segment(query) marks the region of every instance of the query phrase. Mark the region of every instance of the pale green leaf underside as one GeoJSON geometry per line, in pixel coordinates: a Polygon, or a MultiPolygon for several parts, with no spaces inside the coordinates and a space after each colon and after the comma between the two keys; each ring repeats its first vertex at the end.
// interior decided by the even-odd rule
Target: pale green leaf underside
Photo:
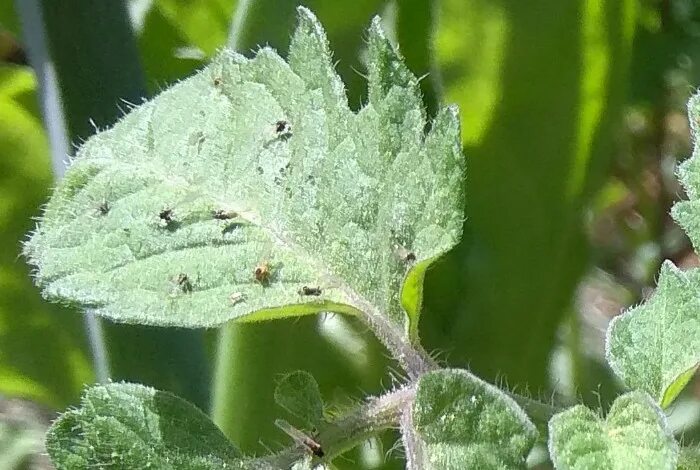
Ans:
{"type": "Polygon", "coordinates": [[[47,296],[93,307],[97,313],[122,322],[193,327],[218,325],[232,319],[255,320],[323,311],[354,312],[358,310],[386,314],[404,326],[407,310],[414,334],[421,300],[419,288],[427,264],[453,246],[461,235],[463,163],[456,109],[446,108],[438,113],[428,133],[416,78],[410,74],[389,44],[375,20],[369,32],[369,102],[356,114],[349,109],[342,84],[334,69],[323,30],[313,15],[302,7],[287,63],[270,49],[261,49],[252,60],[225,50],[207,68],[133,110],[113,128],[93,136],[81,147],[65,179],[55,192],[26,250],[36,268],[36,276],[47,296]],[[268,262],[269,282],[259,283],[253,271],[268,262]],[[303,295],[302,287],[320,288],[320,295],[303,295]],[[403,282],[411,286],[410,295],[400,296],[403,282]]]}
{"type": "Polygon", "coordinates": [[[636,391],[616,398],[605,420],[591,410],[581,405],[576,406],[554,416],[549,422],[549,451],[556,470],[623,470],[627,469],[644,470],[652,470],[675,469],[679,447],[666,427],[665,418],[660,410],[644,392],[636,391]]]}
{"type": "Polygon", "coordinates": [[[415,454],[419,461],[416,468],[427,469],[460,469],[471,468],[488,469],[525,468],[525,460],[538,435],[535,427],[514,401],[497,388],[462,370],[442,370],[424,375],[420,380],[413,409],[413,423],[421,441],[415,454]]]}
{"type": "Polygon", "coordinates": [[[47,451],[59,469],[97,468],[220,469],[224,468],[237,469],[255,468],[242,460],[238,452],[215,425],[204,414],[191,404],[171,394],[140,385],[116,383],[92,387],[86,390],[81,401],[81,406],[62,415],[50,428],[47,438],[47,451]]]}

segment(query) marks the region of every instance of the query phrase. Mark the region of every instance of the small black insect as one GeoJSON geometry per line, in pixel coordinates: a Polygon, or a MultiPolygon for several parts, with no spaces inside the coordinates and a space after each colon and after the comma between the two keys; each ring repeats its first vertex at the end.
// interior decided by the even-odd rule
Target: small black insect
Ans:
{"type": "Polygon", "coordinates": [[[221,210],[212,211],[212,216],[214,219],[221,220],[227,220],[232,219],[238,216],[238,215],[235,211],[231,211],[223,210],[219,209],[221,210]]]}
{"type": "Polygon", "coordinates": [[[103,216],[108,214],[111,208],[108,202],[104,201],[99,204],[99,205],[97,209],[101,216],[102,214],[103,216]]]}
{"type": "Polygon", "coordinates": [[[288,122],[284,120],[280,120],[276,122],[276,128],[275,128],[277,133],[280,134],[287,131],[289,126],[288,122]]]}
{"type": "Polygon", "coordinates": [[[315,287],[303,286],[298,291],[299,295],[306,296],[320,296],[322,293],[322,289],[319,287],[315,287]]]}
{"type": "Polygon", "coordinates": [[[219,77],[215,77],[213,81],[214,86],[220,86],[222,83],[222,79],[219,77]]]}
{"type": "Polygon", "coordinates": [[[292,130],[291,126],[288,121],[284,120],[278,120],[275,124],[275,131],[278,137],[282,140],[286,140],[292,136],[292,130]]]}
{"type": "Polygon", "coordinates": [[[174,217],[174,213],[172,209],[164,209],[159,212],[159,216],[160,220],[167,224],[169,224],[173,221],[174,217]]]}
{"type": "Polygon", "coordinates": [[[396,247],[396,254],[400,260],[404,263],[411,263],[415,262],[417,258],[415,253],[400,245],[396,247]]]}
{"type": "Polygon", "coordinates": [[[181,273],[176,277],[175,282],[184,293],[190,293],[193,291],[193,287],[192,283],[187,275],[183,273],[181,273]]]}

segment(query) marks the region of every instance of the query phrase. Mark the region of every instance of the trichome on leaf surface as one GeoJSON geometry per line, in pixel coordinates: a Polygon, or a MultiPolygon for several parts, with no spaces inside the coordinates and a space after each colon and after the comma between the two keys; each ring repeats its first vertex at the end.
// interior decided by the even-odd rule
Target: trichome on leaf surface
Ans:
{"type": "MultiPolygon", "coordinates": [[[[424,275],[429,266],[458,242],[462,231],[464,166],[457,109],[445,106],[428,122],[417,81],[374,19],[368,31],[368,100],[357,113],[349,108],[343,84],[336,74],[323,28],[309,10],[301,7],[287,62],[269,48],[262,48],[250,59],[225,49],[204,70],[132,110],[119,123],[87,140],[77,153],[25,248],[40,286],[48,299],[78,304],[117,322],[183,327],[215,327],[230,321],[251,322],[327,312],[354,315],[374,332],[407,374],[404,382],[382,396],[370,398],[344,415],[328,417],[317,384],[308,373],[296,373],[282,378],[275,394],[277,402],[305,424],[301,430],[280,419],[277,424],[294,441],[287,449],[261,457],[242,456],[206,416],[179,397],[136,384],[105,384],[86,389],[80,408],[65,413],[48,432],[47,449],[58,468],[114,467],[119,468],[310,468],[325,464],[385,428],[400,427],[408,469],[521,468],[556,409],[504,391],[460,369],[441,369],[420,346],[418,331],[424,275]]],[[[549,424],[549,451],[557,468],[676,468],[680,448],[666,428],[663,412],[698,365],[700,337],[678,338],[672,332],[682,327],[698,333],[698,276],[666,266],[657,297],[614,322],[608,338],[610,364],[634,391],[619,398],[605,421],[581,406],[555,415],[549,424]],[[656,346],[650,355],[639,343],[640,339],[656,346]],[[661,314],[647,314],[637,309],[661,309],[661,314]],[[669,303],[689,306],[668,310],[669,303]]],[[[694,205],[697,157],[681,172],[692,200],[677,207],[680,221],[692,233],[698,212],[694,205]]]]}

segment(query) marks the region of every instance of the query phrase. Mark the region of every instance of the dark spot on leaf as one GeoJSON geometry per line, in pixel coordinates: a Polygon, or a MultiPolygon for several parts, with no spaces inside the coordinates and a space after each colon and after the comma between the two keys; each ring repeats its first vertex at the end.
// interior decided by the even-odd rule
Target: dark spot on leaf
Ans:
{"type": "Polygon", "coordinates": [[[222,78],[220,77],[215,77],[213,81],[214,86],[220,86],[222,83],[222,78]]]}
{"type": "Polygon", "coordinates": [[[264,174],[264,171],[262,167],[260,166],[259,165],[256,169],[256,170],[260,175],[264,174]]]}

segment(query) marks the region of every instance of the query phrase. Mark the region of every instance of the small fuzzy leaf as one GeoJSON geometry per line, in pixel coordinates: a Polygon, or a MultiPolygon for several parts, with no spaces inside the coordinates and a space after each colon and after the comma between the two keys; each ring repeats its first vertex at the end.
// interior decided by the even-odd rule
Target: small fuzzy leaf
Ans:
{"type": "Polygon", "coordinates": [[[618,397],[614,402],[605,420],[585,406],[579,405],[553,416],[549,424],[549,453],[557,470],[584,470],[588,469],[607,470],[622,470],[626,469],[645,470],[675,469],[678,456],[678,447],[672,435],[667,429],[664,415],[658,407],[644,392],[637,391],[618,397]]]}
{"type": "Polygon", "coordinates": [[[477,378],[463,370],[443,370],[427,374],[420,379],[412,414],[413,424],[420,441],[415,444],[421,448],[406,450],[417,469],[454,469],[477,468],[482,469],[525,468],[525,459],[534,444],[538,434],[533,424],[513,400],[497,388],[477,378]]]}
{"type": "Polygon", "coordinates": [[[274,394],[275,401],[282,407],[295,416],[303,420],[311,427],[316,426],[323,418],[323,411],[324,405],[318,384],[311,374],[304,371],[296,371],[282,377],[278,382],[274,394]]]}
{"type": "Polygon", "coordinates": [[[225,50],[206,69],[134,109],[115,126],[90,138],[79,150],[67,174],[48,203],[42,220],[25,248],[46,297],[92,307],[97,314],[122,322],[190,327],[216,326],[231,320],[254,321],[328,311],[387,316],[415,340],[422,296],[422,279],[428,265],[456,244],[461,235],[463,163],[457,111],[449,106],[439,111],[428,132],[416,81],[374,21],[369,32],[370,102],[356,113],[349,109],[342,82],[335,72],[325,33],[315,17],[306,9],[299,8],[299,23],[291,44],[288,64],[271,49],[263,47],[252,60],[225,50]]]}
{"type": "Polygon", "coordinates": [[[86,390],[81,401],[81,406],[62,415],[50,428],[47,438],[47,450],[58,469],[97,468],[153,468],[174,469],[178,468],[217,469],[225,468],[240,469],[249,468],[238,452],[208,417],[191,404],[169,393],[134,384],[116,383],[96,386],[86,390]]]}
{"type": "Polygon", "coordinates": [[[608,363],[629,388],[646,390],[662,407],[668,406],[691,377],[700,360],[700,270],[691,270],[683,272],[667,261],[662,266],[656,292],[644,303],[613,319],[608,328],[606,344],[608,363]]]}

